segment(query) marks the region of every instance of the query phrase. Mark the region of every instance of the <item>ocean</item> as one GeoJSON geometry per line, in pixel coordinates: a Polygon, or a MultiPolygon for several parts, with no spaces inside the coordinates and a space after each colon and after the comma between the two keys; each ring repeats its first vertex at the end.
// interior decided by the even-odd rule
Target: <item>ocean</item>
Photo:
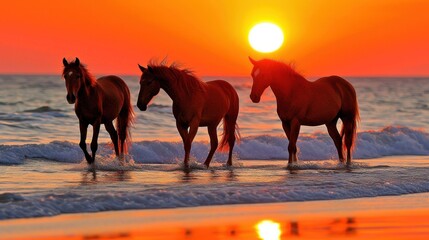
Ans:
{"type": "MultiPolygon", "coordinates": [[[[207,130],[201,127],[192,148],[192,162],[190,171],[184,171],[182,161],[184,152],[171,109],[171,101],[163,91],[154,99],[146,112],[139,111],[135,105],[139,89],[138,76],[123,76],[131,90],[136,119],[132,132],[133,143],[125,164],[121,164],[113,157],[107,132],[102,127],[99,139],[100,146],[95,173],[88,170],[83,154],[77,144],[79,140],[78,121],[72,106],[67,103],[64,81],[59,75],[0,75],[0,219],[48,216],[66,213],[103,211],[110,210],[185,207],[226,204],[340,199],[429,192],[429,133],[429,78],[347,78],[356,88],[360,108],[361,120],[354,158],[358,158],[349,169],[338,163],[334,145],[324,126],[314,127],[302,127],[298,142],[300,162],[295,170],[286,170],[287,141],[276,113],[275,98],[270,89],[266,90],[259,104],[251,103],[249,96],[252,82],[250,77],[204,77],[203,80],[225,79],[234,86],[240,96],[240,112],[238,120],[242,137],[241,141],[234,149],[234,167],[225,167],[226,153],[217,153],[209,170],[203,168],[202,164],[209,150],[207,130]],[[421,156],[415,159],[409,155],[421,156]]],[[[90,130],[86,142],[90,143],[90,130]]]]}

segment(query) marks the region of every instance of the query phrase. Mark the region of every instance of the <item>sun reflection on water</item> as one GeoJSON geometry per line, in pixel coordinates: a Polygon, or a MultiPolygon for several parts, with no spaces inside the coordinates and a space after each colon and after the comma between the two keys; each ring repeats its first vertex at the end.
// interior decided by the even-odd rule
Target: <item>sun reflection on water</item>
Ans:
{"type": "Polygon", "coordinates": [[[255,227],[256,227],[259,238],[263,240],[279,240],[282,233],[281,231],[280,224],[271,220],[263,220],[259,222],[258,222],[255,227]]]}

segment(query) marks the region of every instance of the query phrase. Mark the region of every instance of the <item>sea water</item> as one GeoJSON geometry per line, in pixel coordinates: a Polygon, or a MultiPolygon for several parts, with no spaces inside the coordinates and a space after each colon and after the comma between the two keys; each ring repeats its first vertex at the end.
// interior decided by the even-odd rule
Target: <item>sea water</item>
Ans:
{"type": "MultiPolygon", "coordinates": [[[[335,148],[324,126],[314,127],[302,127],[298,142],[300,162],[293,171],[286,170],[287,142],[276,113],[275,98],[270,89],[266,90],[259,104],[251,103],[249,96],[252,83],[250,77],[205,77],[204,80],[225,79],[234,86],[240,96],[240,112],[238,120],[243,140],[234,149],[234,167],[224,166],[226,153],[216,153],[212,169],[206,170],[201,165],[209,150],[208,136],[205,128],[201,128],[192,147],[193,164],[190,171],[183,171],[182,159],[184,152],[171,110],[171,101],[163,91],[151,102],[146,112],[139,111],[135,105],[139,89],[138,76],[123,76],[130,88],[136,119],[132,130],[133,144],[125,162],[121,163],[113,157],[108,133],[102,127],[99,139],[100,146],[94,172],[87,166],[79,146],[78,120],[71,105],[67,104],[64,80],[59,76],[0,75],[0,219],[51,215],[73,212],[88,212],[109,210],[201,206],[202,205],[332,199],[404,194],[429,191],[429,174],[425,156],[412,161],[419,162],[417,166],[408,164],[398,157],[392,162],[385,162],[382,156],[429,155],[429,78],[347,78],[356,88],[360,108],[361,120],[354,157],[358,159],[372,159],[357,161],[349,168],[338,163],[335,148]]],[[[89,127],[88,143],[92,135],[89,127]]]]}

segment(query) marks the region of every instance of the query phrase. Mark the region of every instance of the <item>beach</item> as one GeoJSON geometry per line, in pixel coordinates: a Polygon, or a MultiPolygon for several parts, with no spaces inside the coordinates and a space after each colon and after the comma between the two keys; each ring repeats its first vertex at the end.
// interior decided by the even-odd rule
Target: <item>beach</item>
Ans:
{"type": "Polygon", "coordinates": [[[427,239],[429,232],[429,193],[409,195],[339,200],[299,202],[260,204],[247,204],[155,210],[139,210],[113,211],[97,213],[71,214],[49,217],[0,221],[0,230],[2,239],[153,239],[285,239],[293,238],[298,239],[427,239]]]}
{"type": "Polygon", "coordinates": [[[27,164],[9,167],[5,178],[11,178],[12,169],[26,166],[26,170],[20,169],[22,179],[27,179],[34,186],[31,191],[39,194],[25,194],[30,190],[23,187],[14,191],[22,193],[11,196],[2,195],[2,216],[7,218],[0,221],[0,235],[2,239],[191,239],[286,239],[290,237],[304,239],[340,239],[344,238],[365,239],[426,239],[429,233],[429,195],[425,189],[429,180],[427,174],[428,156],[401,156],[357,161],[352,168],[339,167],[334,161],[304,161],[293,170],[286,169],[286,161],[241,161],[239,166],[228,168],[218,163],[210,171],[193,165],[189,172],[182,170],[180,165],[152,165],[125,171],[109,169],[99,169],[94,179],[93,173],[83,168],[71,168],[62,164],[50,168],[52,172],[35,174],[30,168],[41,168],[47,161],[29,160],[27,164]],[[25,217],[24,211],[39,211],[41,217],[25,217]],[[378,179],[370,182],[364,182],[366,171],[378,179]],[[401,167],[410,172],[409,179],[402,174],[401,167]],[[360,185],[359,190],[349,186],[348,181],[360,185]],[[294,192],[296,184],[307,191],[294,192]],[[210,192],[223,198],[229,195],[230,199],[216,199],[210,192]],[[378,188],[379,181],[383,182],[384,188],[378,188]],[[331,188],[326,186],[333,185],[332,181],[339,181],[331,188]],[[31,176],[38,180],[37,184],[32,181],[31,176]],[[388,171],[395,175],[390,179],[388,171]],[[166,167],[169,171],[161,172],[166,167]],[[401,183],[405,180],[409,185],[401,183]],[[64,194],[62,188],[67,189],[64,194]]]}

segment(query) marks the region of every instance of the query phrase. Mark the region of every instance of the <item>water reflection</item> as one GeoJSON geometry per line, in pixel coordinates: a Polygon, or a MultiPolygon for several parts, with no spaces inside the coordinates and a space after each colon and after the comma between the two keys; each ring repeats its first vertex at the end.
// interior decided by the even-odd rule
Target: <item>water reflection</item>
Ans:
{"type": "Polygon", "coordinates": [[[291,222],[290,225],[290,234],[293,236],[299,236],[299,233],[298,222],[291,222]]]}
{"type": "Polygon", "coordinates": [[[260,239],[265,240],[279,240],[281,236],[282,232],[280,226],[280,224],[271,220],[263,220],[256,224],[256,226],[257,232],[260,239]]]}
{"type": "Polygon", "coordinates": [[[194,173],[193,175],[191,168],[190,170],[190,168],[184,168],[183,171],[183,175],[181,175],[181,179],[180,179],[182,183],[191,183],[192,181],[197,179],[197,178],[194,173]]]}
{"type": "Polygon", "coordinates": [[[122,233],[106,234],[100,234],[88,235],[84,235],[82,238],[82,240],[92,240],[109,239],[132,239],[132,235],[130,233],[126,232],[120,232],[122,233]]]}
{"type": "Polygon", "coordinates": [[[286,222],[283,224],[269,219],[265,219],[260,221],[255,224],[256,232],[259,238],[263,240],[279,240],[288,237],[312,238],[314,236],[320,236],[333,237],[353,235],[357,234],[356,223],[356,219],[352,217],[346,218],[337,218],[330,221],[305,221],[301,222],[295,221],[286,222]]]}
{"type": "Polygon", "coordinates": [[[226,180],[231,182],[234,181],[238,181],[239,179],[238,180],[238,176],[234,171],[234,169],[229,169],[227,174],[226,176],[226,180]]]}
{"type": "MultiPolygon", "coordinates": [[[[72,240],[119,239],[159,239],[208,240],[231,239],[243,240],[256,239],[268,240],[293,239],[345,239],[351,237],[354,239],[397,239],[408,236],[411,239],[427,239],[428,228],[426,224],[409,224],[408,218],[398,217],[394,217],[379,221],[374,221],[375,219],[381,220],[373,217],[361,218],[357,221],[355,217],[335,218],[314,218],[310,217],[299,221],[283,220],[285,221],[266,219],[256,222],[253,220],[245,221],[234,219],[230,222],[226,221],[213,221],[209,223],[202,221],[198,224],[194,224],[202,219],[195,219],[195,222],[189,226],[185,226],[190,223],[180,223],[181,219],[174,221],[176,224],[171,225],[170,221],[163,223],[129,227],[123,226],[122,230],[115,231],[105,228],[103,232],[96,228],[94,232],[88,232],[81,235],[78,233],[48,238],[44,238],[45,240],[62,239],[72,240]],[[406,235],[414,232],[421,233],[418,235],[406,235]]],[[[417,219],[423,221],[427,219],[427,215],[423,215],[423,219],[417,219]]]]}
{"type": "Polygon", "coordinates": [[[106,175],[106,180],[112,182],[123,182],[132,180],[132,179],[131,175],[129,171],[119,170],[117,171],[111,172],[106,175]]]}
{"type": "Polygon", "coordinates": [[[113,171],[104,173],[100,173],[100,172],[93,169],[90,170],[82,172],[82,177],[80,183],[81,185],[85,185],[101,183],[105,183],[122,182],[131,181],[132,179],[130,172],[121,170],[117,171],[113,171]]]}
{"type": "Polygon", "coordinates": [[[197,182],[201,183],[204,182],[208,183],[221,182],[230,182],[239,181],[238,174],[232,169],[221,170],[215,169],[210,169],[210,171],[195,169],[188,169],[184,168],[186,169],[181,170],[179,175],[178,176],[179,181],[182,183],[188,183],[197,182]]]}
{"type": "Polygon", "coordinates": [[[97,172],[93,169],[90,170],[82,172],[82,176],[80,184],[82,185],[95,184],[97,183],[97,172]]]}

